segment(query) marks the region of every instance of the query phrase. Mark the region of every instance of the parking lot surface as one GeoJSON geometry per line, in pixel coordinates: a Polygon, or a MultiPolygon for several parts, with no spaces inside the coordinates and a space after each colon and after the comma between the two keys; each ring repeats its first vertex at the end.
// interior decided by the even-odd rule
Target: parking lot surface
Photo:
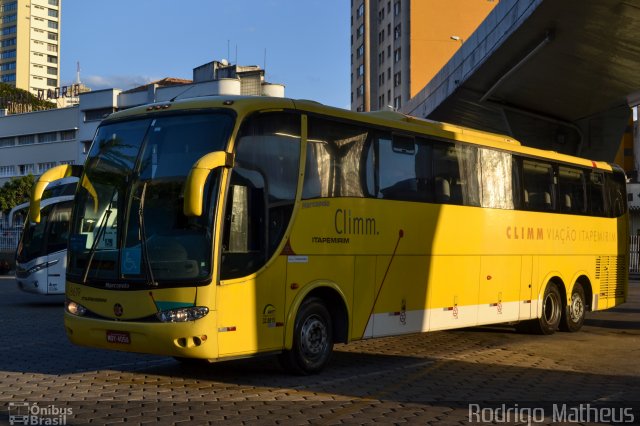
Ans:
{"type": "Polygon", "coordinates": [[[62,322],[63,296],[49,297],[20,293],[13,278],[0,276],[0,423],[39,424],[210,424],[224,421],[230,424],[467,424],[471,423],[552,424],[562,420],[567,424],[626,422],[640,423],[640,282],[631,282],[629,302],[609,311],[589,313],[582,332],[542,336],[517,334],[511,326],[494,326],[383,338],[337,346],[330,366],[320,375],[302,377],[287,375],[272,356],[195,366],[182,364],[170,358],[75,347],[67,341],[62,322]]]}

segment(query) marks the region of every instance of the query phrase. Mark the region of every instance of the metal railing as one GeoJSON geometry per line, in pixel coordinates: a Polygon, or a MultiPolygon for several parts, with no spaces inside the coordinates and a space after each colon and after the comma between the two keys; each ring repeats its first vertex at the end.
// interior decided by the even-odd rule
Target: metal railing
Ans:
{"type": "Polygon", "coordinates": [[[15,252],[19,241],[22,230],[22,225],[15,226],[9,227],[5,221],[0,221],[0,252],[15,252]]]}
{"type": "Polygon", "coordinates": [[[640,235],[632,235],[630,238],[629,264],[629,274],[640,274],[640,235]]]}

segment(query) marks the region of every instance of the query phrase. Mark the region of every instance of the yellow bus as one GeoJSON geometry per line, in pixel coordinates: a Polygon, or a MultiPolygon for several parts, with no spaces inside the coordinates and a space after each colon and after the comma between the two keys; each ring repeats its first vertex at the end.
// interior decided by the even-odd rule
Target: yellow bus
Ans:
{"type": "MultiPolygon", "coordinates": [[[[410,117],[394,112],[356,113],[301,100],[222,96],[159,103],[114,113],[100,125],[81,175],[70,226],[66,290],[65,327],[70,341],[87,346],[210,361],[277,353],[287,369],[304,374],[319,372],[331,358],[334,344],[368,338],[497,323],[515,323],[537,333],[550,334],[559,329],[576,332],[582,326],[586,312],[610,308],[625,301],[627,292],[628,236],[624,173],[616,166],[522,146],[511,138],[410,117]]],[[[44,174],[33,193],[34,205],[47,182],[75,173],[63,165],[44,174]]]]}

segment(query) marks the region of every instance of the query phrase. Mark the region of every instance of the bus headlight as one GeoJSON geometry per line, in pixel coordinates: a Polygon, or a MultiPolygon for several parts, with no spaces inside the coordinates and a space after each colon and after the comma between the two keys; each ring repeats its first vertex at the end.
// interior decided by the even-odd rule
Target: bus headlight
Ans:
{"type": "Polygon", "coordinates": [[[57,259],[55,260],[39,264],[34,266],[28,270],[28,274],[32,274],[41,270],[57,264],[60,261],[57,259]]]}
{"type": "Polygon", "coordinates": [[[68,299],[67,299],[65,303],[65,305],[66,311],[73,315],[79,316],[83,316],[86,314],[87,310],[85,307],[75,302],[68,299]]]}
{"type": "Polygon", "coordinates": [[[161,311],[156,314],[157,318],[162,322],[182,322],[193,321],[201,318],[207,315],[210,310],[206,307],[186,307],[188,308],[183,308],[161,311]]]}

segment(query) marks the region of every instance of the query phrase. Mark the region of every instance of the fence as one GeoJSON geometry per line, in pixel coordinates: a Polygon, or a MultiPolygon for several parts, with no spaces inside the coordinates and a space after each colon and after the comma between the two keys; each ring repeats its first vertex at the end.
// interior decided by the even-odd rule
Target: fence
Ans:
{"type": "Polygon", "coordinates": [[[20,235],[22,231],[22,225],[15,225],[10,227],[6,221],[0,219],[0,252],[15,252],[19,241],[20,235]]]}
{"type": "Polygon", "coordinates": [[[631,235],[630,239],[629,274],[640,274],[640,235],[631,235]]]}

